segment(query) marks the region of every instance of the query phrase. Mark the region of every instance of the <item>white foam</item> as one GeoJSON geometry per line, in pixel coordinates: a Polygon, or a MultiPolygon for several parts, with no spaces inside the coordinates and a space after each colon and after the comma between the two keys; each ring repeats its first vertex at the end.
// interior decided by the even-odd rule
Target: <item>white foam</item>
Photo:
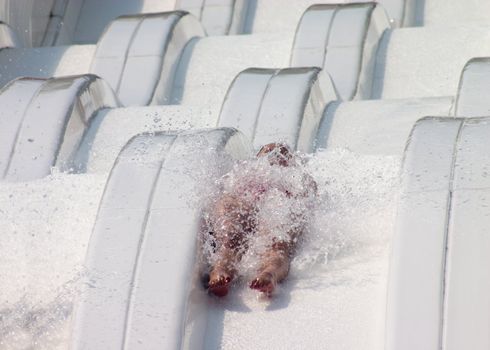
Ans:
{"type": "Polygon", "coordinates": [[[0,349],[64,349],[69,335],[69,323],[74,297],[78,288],[86,250],[105,180],[104,175],[77,175],[55,174],[44,179],[25,183],[12,183],[0,182],[0,225],[3,229],[0,240],[0,282],[2,286],[0,290],[0,349]]]}
{"type": "MultiPolygon", "coordinates": [[[[271,166],[267,158],[260,158],[237,162],[231,171],[217,181],[220,189],[215,191],[208,200],[213,203],[224,195],[229,195],[240,198],[246,206],[257,208],[255,215],[244,207],[237,210],[244,212],[231,211],[231,216],[237,215],[249,217],[253,215],[255,224],[248,240],[249,249],[238,267],[240,275],[249,276],[254,273],[260,260],[256,258],[275,240],[286,242],[297,239],[297,234],[307,223],[308,214],[313,206],[314,196],[311,180],[300,161],[293,166],[285,167],[278,165],[271,166]]],[[[210,262],[213,263],[217,257],[213,254],[209,254],[215,242],[204,242],[205,255],[210,255],[210,262]]],[[[208,203],[204,208],[214,208],[213,204],[208,203]]],[[[208,214],[213,218],[212,209],[208,214]]],[[[221,218],[215,218],[219,222],[221,218]]]]}
{"type": "MultiPolygon", "coordinates": [[[[336,349],[379,349],[382,344],[384,324],[384,309],[389,247],[393,217],[399,159],[394,157],[360,156],[344,150],[332,150],[313,155],[306,166],[318,183],[320,200],[312,230],[306,235],[302,246],[292,264],[291,274],[272,301],[257,300],[256,293],[246,288],[247,277],[240,282],[225,299],[207,298],[210,307],[205,348],[239,349],[250,348],[321,349],[326,344],[336,349]]],[[[0,274],[3,286],[0,292],[0,344],[2,349],[65,349],[69,341],[72,306],[84,273],[81,267],[105,181],[106,175],[77,175],[55,174],[45,179],[26,183],[0,183],[0,227],[5,227],[0,244],[0,274]]]]}

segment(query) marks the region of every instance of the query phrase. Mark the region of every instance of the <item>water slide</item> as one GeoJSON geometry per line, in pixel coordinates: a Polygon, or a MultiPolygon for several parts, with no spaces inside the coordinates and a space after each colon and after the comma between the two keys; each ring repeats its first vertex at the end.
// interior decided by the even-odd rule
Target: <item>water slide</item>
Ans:
{"type": "MultiPolygon", "coordinates": [[[[102,3],[96,0],[3,0],[0,6],[0,20],[10,25],[18,33],[23,44],[28,47],[69,45],[76,44],[95,44],[103,33],[106,26],[119,16],[130,14],[151,14],[177,10],[189,12],[201,22],[208,35],[229,35],[272,32],[294,32],[297,24],[303,13],[311,6],[317,4],[341,4],[349,1],[319,0],[297,0],[283,8],[281,0],[253,1],[235,0],[106,0],[102,3]]],[[[416,0],[384,0],[380,2],[390,15],[391,22],[397,26],[409,26],[416,22],[415,14],[416,0]]],[[[481,9],[477,7],[475,12],[481,9]]]]}
{"type": "MultiPolygon", "coordinates": [[[[17,32],[22,43],[29,47],[70,45],[75,44],[95,44],[104,32],[104,28],[113,20],[120,16],[128,14],[151,14],[177,10],[187,11],[196,17],[202,24],[208,35],[230,35],[273,32],[293,32],[302,15],[310,6],[318,4],[343,4],[353,2],[346,0],[297,0],[284,7],[281,0],[253,0],[249,1],[239,0],[117,0],[106,0],[102,4],[96,0],[3,0],[0,6],[0,20],[10,25],[17,32]]],[[[476,0],[467,1],[463,4],[456,0],[447,1],[439,0],[418,1],[414,0],[379,0],[386,12],[393,27],[436,26],[444,25],[449,22],[463,24],[472,23],[485,24],[485,14],[489,9],[489,5],[484,2],[476,0]]],[[[369,2],[364,0],[357,2],[369,2]]]]}
{"type": "MultiPolygon", "coordinates": [[[[488,147],[485,88],[490,70],[488,60],[489,48],[482,39],[489,33],[485,27],[442,28],[438,26],[395,29],[379,4],[365,3],[313,6],[299,20],[295,35],[261,34],[207,37],[197,20],[184,12],[124,16],[111,23],[96,45],[32,48],[15,43],[8,29],[4,34],[7,49],[0,51],[3,108],[0,121],[0,224],[8,228],[1,246],[0,275],[8,282],[0,295],[0,345],[5,348],[144,349],[205,349],[282,348],[341,349],[488,348],[488,314],[479,310],[488,303],[486,243],[488,147]],[[213,192],[214,180],[225,174],[236,160],[249,158],[261,144],[282,139],[301,151],[311,153],[306,168],[318,180],[320,196],[311,229],[293,263],[290,277],[272,300],[257,297],[241,279],[226,299],[210,298],[200,283],[200,251],[197,236],[205,195],[213,192]],[[230,59],[222,65],[216,65],[222,56],[230,59]],[[402,159],[401,186],[397,177],[402,159]]],[[[257,14],[265,3],[257,2],[257,14]]]]}

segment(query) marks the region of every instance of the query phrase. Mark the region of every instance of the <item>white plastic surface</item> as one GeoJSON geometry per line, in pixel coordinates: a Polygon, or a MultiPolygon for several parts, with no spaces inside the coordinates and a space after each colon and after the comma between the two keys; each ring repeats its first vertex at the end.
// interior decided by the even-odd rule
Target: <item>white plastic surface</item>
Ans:
{"type": "MultiPolygon", "coordinates": [[[[294,31],[302,15],[310,6],[318,4],[347,4],[355,1],[345,0],[300,0],[290,1],[286,7],[283,0],[258,0],[256,8],[254,12],[255,14],[251,20],[253,33],[266,32],[294,31]]],[[[381,0],[377,2],[386,9],[388,16],[396,27],[403,25],[403,19],[406,11],[405,6],[411,9],[415,4],[415,0],[381,0]]],[[[362,0],[354,2],[358,3],[369,2],[362,0]]]]}
{"type": "Polygon", "coordinates": [[[192,105],[205,105],[218,112],[225,96],[227,90],[235,77],[242,71],[251,67],[279,68],[288,66],[288,58],[291,47],[291,37],[278,34],[262,34],[249,36],[210,37],[199,39],[186,55],[190,55],[188,62],[181,62],[174,90],[173,103],[192,105]]]}
{"type": "Polygon", "coordinates": [[[3,0],[0,6],[0,20],[4,21],[15,31],[23,45],[27,47],[39,46],[41,43],[49,21],[51,11],[54,4],[54,0],[3,0]]]}
{"type": "Polygon", "coordinates": [[[243,0],[177,0],[176,9],[188,11],[201,21],[208,35],[242,34],[249,9],[253,5],[253,1],[243,0]]]}
{"type": "Polygon", "coordinates": [[[9,49],[0,51],[0,86],[3,86],[13,79],[24,76],[44,78],[93,73],[105,79],[114,90],[123,104],[130,105],[164,104],[169,102],[175,74],[180,61],[182,52],[191,39],[205,34],[199,23],[191,16],[183,12],[171,12],[163,14],[143,15],[131,17],[122,17],[112,23],[96,46],[88,45],[50,47],[31,49],[9,49]]]}
{"type": "Polygon", "coordinates": [[[311,7],[306,11],[298,25],[290,62],[292,67],[315,66],[325,69],[331,76],[340,97],[345,100],[349,100],[355,97],[364,98],[371,96],[371,88],[374,71],[374,63],[379,41],[385,30],[391,27],[383,9],[374,3],[358,4],[330,5],[316,5],[311,7]],[[361,84],[363,89],[358,89],[361,84]]]}
{"type": "Polygon", "coordinates": [[[183,15],[175,24],[166,47],[165,56],[161,66],[159,80],[152,97],[151,104],[153,105],[170,104],[172,99],[172,94],[179,66],[184,59],[184,49],[194,40],[205,35],[202,25],[191,15],[183,15]]]}
{"type": "Polygon", "coordinates": [[[43,41],[43,46],[49,46],[70,45],[74,43],[75,32],[81,9],[85,1],[75,0],[56,0],[46,32],[43,41]]]}
{"type": "Polygon", "coordinates": [[[58,77],[70,75],[88,74],[90,70],[90,63],[96,48],[95,46],[87,45],[82,46],[63,46],[52,48],[20,48],[0,50],[0,87],[4,86],[11,81],[20,77],[48,78],[53,77],[58,77]]]}
{"type": "Polygon", "coordinates": [[[447,233],[449,215],[451,208],[451,197],[453,173],[456,151],[456,144],[462,124],[462,120],[454,119],[430,119],[421,120],[414,126],[407,148],[402,173],[402,192],[397,215],[391,262],[388,292],[386,323],[386,350],[435,349],[442,347],[443,331],[447,233]]]}
{"type": "Polygon", "coordinates": [[[450,116],[454,98],[450,97],[440,97],[438,98],[383,100],[355,101],[332,103],[324,110],[323,115],[315,144],[316,148],[345,148],[357,154],[384,155],[402,156],[404,151],[406,141],[415,122],[419,119],[428,115],[437,116],[450,116]]]}
{"type": "MultiPolygon", "coordinates": [[[[50,15],[42,40],[42,46],[54,46],[56,43],[61,31],[65,28],[64,21],[64,17],[66,13],[68,8],[68,4],[69,0],[54,0],[50,15]]],[[[79,2],[81,7],[82,2],[79,2]]],[[[66,23],[67,27],[70,24],[66,23]]]]}
{"type": "Polygon", "coordinates": [[[372,97],[385,99],[447,96],[456,95],[460,74],[468,60],[474,57],[490,56],[490,27],[462,26],[454,27],[432,27],[396,29],[383,36],[378,52],[372,97]]]}
{"type": "MultiPolygon", "coordinates": [[[[460,24],[475,14],[484,19],[486,3],[426,0],[426,23],[433,27],[388,32],[378,53],[378,80],[372,93],[369,69],[362,69],[357,98],[391,97],[383,100],[333,103],[326,109],[317,146],[339,151],[338,156],[351,165],[327,158],[316,165],[327,199],[320,219],[326,229],[313,232],[314,249],[300,259],[311,259],[299,273],[294,270],[278,297],[264,307],[242,288],[235,288],[226,300],[205,299],[193,276],[194,240],[200,207],[188,207],[198,192],[193,185],[200,179],[213,180],[220,174],[203,175],[204,167],[214,163],[207,157],[222,140],[211,137],[149,135],[123,152],[108,184],[90,247],[89,291],[75,319],[75,348],[183,348],[187,349],[288,348],[380,349],[379,340],[383,338],[386,264],[385,250],[391,240],[390,212],[368,207],[383,198],[377,191],[397,192],[374,181],[385,181],[385,168],[378,169],[375,161],[395,161],[401,154],[410,129],[416,119],[428,115],[442,115],[445,119],[427,119],[418,123],[408,146],[402,180],[402,198],[398,214],[389,292],[386,349],[490,349],[490,279],[489,275],[490,121],[486,119],[450,119],[455,95],[457,99],[456,116],[479,116],[488,114],[487,101],[488,75],[484,59],[471,61],[464,70],[458,91],[457,82],[467,58],[489,54],[489,28],[460,24]],[[350,242],[352,232],[363,233],[369,225],[387,233],[372,240],[350,242]],[[332,255],[331,245],[341,245],[339,256],[332,255]],[[333,242],[321,235],[341,235],[333,242]],[[354,197],[356,191],[375,195],[354,197]],[[441,27],[452,22],[454,28],[441,27]]],[[[153,58],[135,63],[117,85],[126,85],[125,100],[153,94],[150,103],[167,103],[172,93],[184,106],[106,109],[93,118],[76,157],[81,171],[107,172],[121,147],[137,132],[215,126],[224,94],[238,72],[250,66],[273,67],[274,79],[254,68],[252,77],[239,75],[224,107],[231,124],[256,137],[256,146],[273,139],[305,140],[305,151],[318,121],[323,92],[333,92],[328,84],[316,89],[310,69],[296,75],[284,75],[294,27],[302,11],[296,11],[308,1],[258,0],[254,27],[266,31],[285,30],[254,36],[190,40],[185,30],[172,34],[186,40],[175,40],[170,64],[158,74],[155,62],[163,58],[162,47],[154,44],[158,27],[150,23],[136,52],[153,58]],[[177,66],[180,73],[176,90],[168,77],[177,66]],[[180,53],[187,46],[187,56],[177,64],[180,53]],[[310,118],[307,123],[298,128],[300,118],[310,118]],[[307,95],[313,106],[302,105],[307,95]],[[265,118],[252,123],[259,113],[265,118]]],[[[64,332],[56,326],[70,319],[70,303],[47,294],[43,280],[70,281],[70,277],[58,278],[56,270],[73,277],[69,268],[83,253],[89,234],[78,237],[60,232],[70,228],[69,220],[90,228],[92,216],[76,208],[95,206],[102,180],[60,174],[44,179],[0,186],[0,221],[7,232],[1,246],[8,263],[2,263],[3,275],[15,285],[17,278],[30,281],[19,288],[19,306],[27,316],[17,319],[17,309],[2,305],[0,313],[14,320],[0,328],[0,348],[8,337],[18,347],[30,348],[21,341],[31,336],[40,345],[38,334],[64,332]],[[54,250],[65,251],[50,265],[46,257],[54,250]],[[54,226],[56,239],[40,240],[33,235],[50,235],[54,226]],[[16,242],[17,229],[24,225],[25,240],[16,242]],[[37,284],[42,292],[23,293],[37,284]],[[62,258],[76,250],[77,258],[62,258]],[[19,327],[27,333],[14,335],[19,327]]],[[[78,95],[75,103],[67,97],[76,95],[65,78],[46,88],[36,79],[7,85],[10,79],[26,74],[41,77],[87,72],[96,46],[76,46],[51,49],[6,49],[0,51],[0,79],[5,87],[0,96],[0,169],[15,148],[21,151],[16,167],[22,170],[29,164],[66,168],[97,105],[88,95],[78,95]],[[56,162],[49,159],[65,126],[63,144],[56,162]],[[73,106],[69,123],[61,115],[73,106]],[[13,148],[17,136],[27,140],[13,148]],[[25,121],[30,130],[17,132],[25,121]]],[[[217,8],[201,7],[209,27],[230,20],[230,2],[207,0],[217,8]]],[[[87,0],[86,23],[99,15],[94,8],[118,11],[130,2],[109,9],[110,3],[87,0]]],[[[342,43],[360,21],[349,13],[334,36],[342,43]]],[[[331,60],[341,66],[352,65],[352,48],[339,49],[331,60]]],[[[65,20],[57,40],[71,42],[69,27],[77,22],[65,20]]],[[[338,85],[345,92],[357,72],[349,69],[338,85]]],[[[53,9],[52,24],[58,28],[63,15],[62,7],[53,9]]],[[[302,38],[308,40],[324,29],[314,24],[302,38]]],[[[40,33],[47,14],[42,8],[40,26],[28,33],[40,33]]],[[[375,51],[379,36],[365,37],[375,51]]],[[[124,36],[116,35],[108,44],[122,44],[124,36]]],[[[373,66],[375,56],[364,56],[363,61],[373,66]]],[[[10,299],[15,288],[4,282],[10,299]]],[[[403,1],[392,0],[393,5],[401,9],[403,1]]],[[[406,0],[404,13],[415,1],[406,0]]]]}
{"type": "MultiPolygon", "coordinates": [[[[490,290],[490,280],[487,267],[490,262],[488,252],[490,245],[487,228],[490,223],[488,210],[490,190],[486,189],[462,189],[454,192],[452,199],[452,206],[450,227],[448,237],[448,268],[446,287],[444,338],[445,349],[452,350],[467,348],[478,350],[488,349],[490,345],[490,340],[488,336],[488,328],[490,324],[490,315],[487,311],[490,307],[490,299],[488,291],[490,290]]],[[[455,178],[475,169],[466,167],[462,169],[463,174],[456,169],[455,178]]],[[[486,127],[485,139],[479,138],[474,141],[485,142],[488,138],[488,127],[486,127]]]]}
{"type": "Polygon", "coordinates": [[[222,109],[220,121],[217,112],[208,108],[199,108],[187,106],[135,107],[102,111],[94,121],[88,132],[76,160],[77,167],[93,172],[102,172],[106,171],[123,145],[132,135],[143,132],[222,126],[227,126],[240,129],[252,140],[254,133],[254,127],[260,114],[263,119],[255,141],[257,147],[277,139],[282,139],[303,150],[310,150],[319,122],[319,117],[325,104],[335,99],[335,93],[330,80],[316,69],[293,68],[281,70],[251,69],[239,75],[230,89],[222,109]],[[284,77],[268,87],[267,98],[264,94],[270,79],[276,72],[279,77],[284,77]],[[242,109],[244,102],[248,109],[242,109]],[[267,128],[262,125],[269,122],[267,128]],[[113,133],[117,128],[118,134],[113,133]],[[288,123],[283,122],[289,118],[288,123]],[[262,92],[256,95],[256,91],[262,92]]]}
{"type": "MultiPolygon", "coordinates": [[[[228,0],[197,1],[191,0],[142,0],[137,2],[129,0],[106,0],[102,2],[94,0],[4,0],[3,6],[0,10],[0,19],[11,25],[22,37],[22,41],[28,46],[50,46],[76,44],[95,44],[102,34],[105,27],[113,20],[122,15],[133,15],[163,12],[177,10],[185,10],[190,12],[202,22],[208,34],[213,35],[239,34],[253,32],[272,32],[293,31],[303,12],[310,6],[316,3],[334,4],[339,2],[332,0],[322,0],[318,1],[306,0],[296,1],[285,6],[275,0],[264,1],[228,0]]],[[[385,7],[394,25],[398,26],[402,23],[405,12],[405,7],[412,8],[412,1],[394,0],[384,0],[380,3],[385,7]]],[[[453,4],[453,13],[459,10],[453,4]]]]}
{"type": "Polygon", "coordinates": [[[118,106],[117,100],[106,83],[94,76],[82,76],[47,80],[47,81],[26,79],[15,81],[6,88],[0,96],[5,106],[10,108],[4,110],[2,120],[4,136],[2,142],[0,157],[0,169],[2,178],[9,181],[23,181],[40,178],[49,174],[53,166],[57,164],[60,168],[69,169],[72,157],[81,141],[87,125],[94,114],[101,108],[118,106]]]}
{"type": "MultiPolygon", "coordinates": [[[[96,43],[102,34],[106,26],[112,21],[118,17],[124,15],[132,15],[170,11],[174,10],[175,0],[143,0],[139,1],[123,0],[84,0],[83,5],[80,10],[78,20],[76,25],[74,39],[73,43],[78,44],[91,44],[96,43]]],[[[71,0],[71,2],[77,2],[80,0],[71,0]]]]}
{"type": "Polygon", "coordinates": [[[194,23],[193,19],[184,12],[169,12],[169,13],[121,17],[111,23],[98,43],[96,52],[90,71],[105,79],[114,89],[124,105],[147,105],[154,99],[155,91],[161,79],[165,82],[159,93],[163,95],[155,99],[159,101],[168,100],[169,91],[181,53],[188,41],[197,36],[205,34],[198,24],[194,23]]]}
{"type": "Polygon", "coordinates": [[[445,26],[449,23],[455,25],[471,23],[474,24],[487,25],[487,18],[486,14],[490,12],[490,3],[486,1],[472,0],[461,1],[457,0],[428,0],[423,2],[419,5],[421,8],[422,18],[418,21],[420,25],[427,26],[445,26]]]}
{"type": "Polygon", "coordinates": [[[95,0],[57,0],[52,12],[43,42],[44,46],[75,44],[92,44],[96,43],[109,23],[120,16],[129,15],[151,14],[179,10],[188,11],[202,23],[209,35],[241,34],[244,30],[245,23],[249,14],[252,2],[244,0],[215,0],[211,1],[163,0],[144,0],[136,2],[129,0],[106,0],[102,2],[95,0]]]}
{"type": "Polygon", "coordinates": [[[38,80],[20,80],[3,88],[0,94],[0,102],[3,107],[0,111],[0,140],[2,140],[2,145],[0,148],[0,177],[3,179],[6,175],[15,145],[18,132],[21,127],[26,108],[33,97],[42,85],[44,81],[38,80]]]}
{"type": "Polygon", "coordinates": [[[161,131],[196,129],[216,127],[218,116],[206,108],[183,106],[153,106],[151,107],[136,107],[118,108],[102,110],[94,119],[89,127],[75,159],[75,166],[83,172],[98,173],[105,173],[109,172],[120,151],[130,138],[135,135],[144,132],[153,133],[161,131]]]}
{"type": "MultiPolygon", "coordinates": [[[[394,23],[396,27],[410,27],[419,26],[423,23],[424,9],[425,1],[423,2],[416,0],[406,0],[402,1],[392,0],[394,1],[388,0],[389,3],[394,3],[398,2],[398,4],[394,6],[403,11],[403,16],[399,17],[403,20],[398,21],[394,18],[394,23]]],[[[386,3],[385,7],[388,9],[391,8],[391,4],[386,3]]]]}
{"type": "Polygon", "coordinates": [[[465,66],[461,74],[455,108],[455,115],[464,117],[485,116],[490,115],[490,96],[488,93],[488,87],[490,83],[490,58],[476,58],[470,60],[465,66]]]}
{"type": "Polygon", "coordinates": [[[241,129],[251,140],[254,134],[254,130],[259,114],[263,120],[255,142],[257,147],[276,139],[282,139],[303,150],[310,150],[315,136],[322,110],[327,103],[336,98],[330,79],[315,69],[292,68],[282,70],[250,69],[237,76],[229,91],[222,109],[220,122],[216,110],[205,107],[179,106],[142,107],[124,108],[101,111],[90,127],[77,158],[77,167],[93,172],[106,172],[121,148],[132,135],[143,132],[222,126],[227,126],[241,129]],[[275,83],[269,85],[267,95],[263,96],[272,76],[277,73],[282,77],[275,83]],[[283,122],[289,118],[288,123],[283,122]],[[119,130],[115,135],[114,130],[119,130]]]}
{"type": "Polygon", "coordinates": [[[415,127],[406,152],[402,175],[403,191],[397,219],[397,227],[393,250],[387,309],[387,349],[429,349],[433,348],[456,349],[468,348],[482,350],[490,346],[487,329],[490,325],[490,318],[486,308],[490,305],[490,280],[487,267],[490,262],[487,252],[490,247],[487,231],[489,220],[488,200],[490,192],[490,182],[487,177],[488,166],[490,159],[488,153],[490,129],[490,118],[451,119],[429,118],[418,122],[415,127]]]}
{"type": "Polygon", "coordinates": [[[487,267],[490,262],[488,251],[490,247],[490,242],[488,234],[488,227],[490,223],[489,208],[490,181],[487,176],[490,159],[488,150],[490,145],[490,118],[465,119],[457,147],[457,156],[454,166],[453,195],[451,215],[448,233],[448,268],[445,306],[446,310],[445,315],[446,321],[444,330],[446,349],[453,350],[468,347],[477,350],[482,350],[490,347],[490,339],[487,331],[490,326],[490,313],[486,312],[490,306],[490,278],[487,267]]]}
{"type": "Polygon", "coordinates": [[[290,68],[281,70],[265,69],[248,69],[238,75],[231,86],[224,101],[220,115],[219,126],[226,126],[235,127],[243,131],[252,142],[255,148],[259,148],[264,144],[279,140],[285,141],[290,145],[303,151],[310,151],[320,120],[321,112],[326,104],[338,98],[329,77],[324,75],[318,68],[290,68]]]}
{"type": "Polygon", "coordinates": [[[11,48],[19,47],[22,45],[17,35],[11,27],[4,23],[0,23],[0,49],[11,48]]]}
{"type": "MultiPolygon", "coordinates": [[[[86,265],[93,277],[94,288],[88,289],[76,309],[73,342],[74,349],[119,349],[123,347],[134,349],[148,349],[152,348],[179,349],[185,344],[188,349],[198,349],[202,344],[206,322],[199,315],[205,315],[203,298],[207,297],[205,291],[201,289],[195,272],[196,236],[199,228],[201,208],[194,192],[198,173],[206,174],[207,165],[202,162],[207,160],[215,169],[217,160],[221,157],[244,158],[250,155],[251,148],[244,141],[242,136],[233,129],[218,129],[210,131],[178,134],[142,135],[132,139],[120,154],[106,186],[89,247],[86,265]],[[193,310],[192,302],[199,305],[199,314],[187,316],[187,310],[193,310]],[[184,337],[186,322],[193,331],[184,337]],[[188,299],[192,291],[193,299],[188,299]]],[[[221,168],[214,171],[223,172],[227,168],[221,168]]]]}

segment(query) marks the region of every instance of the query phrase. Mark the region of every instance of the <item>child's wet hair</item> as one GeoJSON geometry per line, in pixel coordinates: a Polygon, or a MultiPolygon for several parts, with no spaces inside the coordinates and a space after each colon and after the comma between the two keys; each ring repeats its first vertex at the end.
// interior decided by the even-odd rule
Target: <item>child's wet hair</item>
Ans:
{"type": "Polygon", "coordinates": [[[270,143],[263,146],[257,153],[257,157],[267,156],[271,164],[276,163],[282,166],[288,166],[290,162],[293,158],[293,152],[290,147],[290,146],[285,143],[270,143]]]}

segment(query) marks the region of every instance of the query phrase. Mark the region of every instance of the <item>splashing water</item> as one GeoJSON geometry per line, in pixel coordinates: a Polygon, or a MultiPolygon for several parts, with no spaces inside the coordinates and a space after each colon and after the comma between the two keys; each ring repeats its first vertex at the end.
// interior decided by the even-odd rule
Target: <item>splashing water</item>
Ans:
{"type": "Polygon", "coordinates": [[[295,259],[293,266],[298,273],[303,274],[316,268],[325,268],[329,261],[335,258],[360,253],[365,247],[378,245],[386,247],[391,235],[391,227],[393,223],[398,192],[398,176],[401,160],[395,157],[358,155],[344,149],[336,149],[317,153],[311,158],[307,165],[308,169],[317,181],[319,192],[317,205],[314,212],[309,234],[305,236],[304,246],[300,253],[295,259]]]}
{"type": "Polygon", "coordinates": [[[78,292],[82,275],[82,267],[90,234],[105,181],[105,177],[98,175],[78,175],[54,174],[44,179],[23,183],[14,183],[0,182],[0,225],[3,229],[0,240],[0,321],[0,348],[8,350],[21,349],[66,349],[69,335],[69,321],[71,316],[74,298],[78,292]]]}
{"type": "MultiPolygon", "coordinates": [[[[347,254],[367,244],[386,242],[386,229],[393,220],[395,198],[397,194],[399,159],[394,157],[360,156],[343,149],[335,149],[307,156],[299,155],[304,160],[295,167],[270,166],[265,158],[256,159],[238,162],[231,171],[219,180],[205,207],[214,209],[217,199],[224,195],[237,196],[255,205],[261,221],[270,230],[267,236],[253,233],[249,243],[250,248],[237,268],[240,274],[251,277],[256,270],[258,261],[265,248],[269,246],[272,238],[289,239],[287,235],[290,227],[306,225],[305,233],[300,240],[300,246],[292,264],[293,275],[314,273],[316,268],[324,268],[331,259],[347,254]],[[316,199],[306,190],[303,177],[304,172],[313,175],[318,187],[316,199]],[[305,197],[299,194],[310,194],[305,197]]],[[[217,243],[208,235],[203,245],[209,265],[216,263],[216,257],[213,253],[217,243]]],[[[205,214],[208,221],[210,214],[209,209],[205,214]]],[[[208,225],[207,231],[213,231],[208,225]]]]}
{"type": "Polygon", "coordinates": [[[223,253],[219,253],[223,238],[216,238],[216,230],[226,232],[231,221],[231,230],[239,233],[229,235],[244,237],[239,243],[235,243],[235,238],[231,238],[232,245],[239,245],[238,254],[243,256],[240,262],[229,263],[229,270],[237,270],[238,274],[250,277],[256,272],[264,255],[274,242],[284,242],[288,244],[298,241],[309,221],[309,217],[314,208],[315,200],[315,185],[313,180],[308,174],[302,160],[303,156],[296,154],[297,159],[292,166],[271,165],[266,157],[261,157],[238,162],[234,165],[233,169],[217,181],[216,191],[209,197],[205,214],[206,221],[208,225],[204,231],[204,254],[207,264],[212,266],[218,263],[223,253]]]}
{"type": "Polygon", "coordinates": [[[326,341],[331,349],[382,349],[384,336],[384,310],[389,259],[389,249],[392,235],[398,188],[398,178],[400,159],[395,157],[359,155],[344,149],[330,149],[309,156],[304,168],[315,180],[318,186],[316,205],[310,210],[310,224],[303,236],[291,266],[290,274],[274,298],[265,302],[239,283],[226,298],[212,301],[208,315],[208,331],[205,347],[226,349],[259,348],[324,349],[326,341]],[[319,335],[324,340],[319,342],[319,335]]]}
{"type": "MultiPolygon", "coordinates": [[[[267,225],[274,231],[271,235],[280,237],[289,223],[283,220],[293,208],[293,212],[306,212],[310,225],[301,238],[299,248],[292,263],[289,277],[276,297],[265,306],[253,297],[249,298],[247,288],[236,289],[226,299],[214,304],[210,298],[209,325],[206,348],[236,349],[256,347],[259,341],[262,348],[315,348],[315,335],[321,332],[335,348],[376,348],[378,335],[373,335],[375,326],[383,322],[378,309],[384,300],[384,287],[398,182],[399,158],[357,155],[345,150],[330,150],[312,155],[296,168],[271,167],[259,161],[248,161],[235,164],[234,174],[216,182],[217,174],[229,171],[233,166],[228,158],[212,169],[202,168],[202,174],[189,173],[199,182],[196,193],[203,188],[213,195],[191,201],[209,208],[218,195],[250,180],[268,184],[272,189],[256,203],[267,225]],[[295,195],[304,191],[304,184],[300,179],[303,172],[310,173],[318,185],[318,194],[314,205],[308,200],[286,195],[286,190],[295,195]],[[353,332],[359,332],[357,337],[346,336],[353,332]],[[257,333],[257,322],[264,326],[257,333]],[[289,333],[293,328],[295,333],[293,338],[289,333]]],[[[0,349],[64,349],[68,347],[73,302],[78,295],[86,276],[82,268],[87,246],[106,178],[102,175],[77,175],[55,174],[45,179],[26,183],[0,183],[0,227],[4,227],[0,241],[0,349]]],[[[256,270],[258,257],[271,240],[258,235],[238,268],[247,280],[256,270]]],[[[190,157],[189,162],[211,163],[205,154],[200,160],[190,157]]],[[[244,187],[244,195],[253,198],[258,195],[244,187]]]]}

